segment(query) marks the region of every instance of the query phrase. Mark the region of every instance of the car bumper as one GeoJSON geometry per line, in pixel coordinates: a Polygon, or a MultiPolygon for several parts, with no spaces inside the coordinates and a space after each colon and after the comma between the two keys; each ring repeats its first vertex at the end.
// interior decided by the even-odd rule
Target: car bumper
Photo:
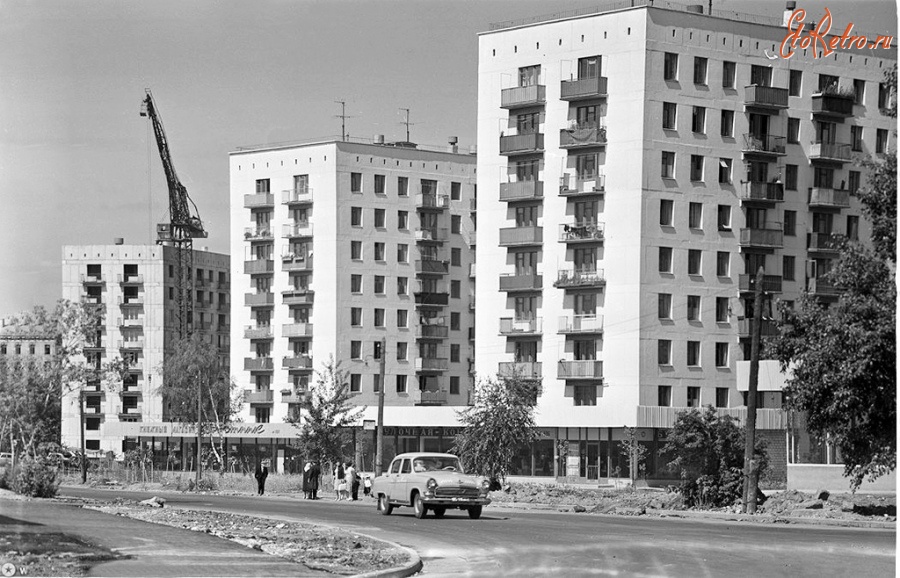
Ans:
{"type": "Polygon", "coordinates": [[[431,507],[438,506],[455,507],[478,506],[485,506],[490,504],[491,500],[488,498],[477,498],[479,499],[456,497],[429,497],[425,496],[423,500],[426,506],[431,507]]]}

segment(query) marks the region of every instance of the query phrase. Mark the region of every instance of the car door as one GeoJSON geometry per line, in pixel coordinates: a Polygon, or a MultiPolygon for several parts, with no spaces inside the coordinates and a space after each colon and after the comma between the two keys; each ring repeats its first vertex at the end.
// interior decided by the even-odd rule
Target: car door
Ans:
{"type": "Polygon", "coordinates": [[[391,463],[387,471],[381,476],[376,479],[376,486],[375,491],[384,493],[390,501],[396,493],[395,487],[399,474],[401,460],[395,458],[391,463]]]}
{"type": "Polygon", "coordinates": [[[410,503],[409,499],[411,488],[413,484],[412,477],[412,460],[406,457],[402,462],[397,480],[394,486],[396,492],[392,498],[394,500],[406,504],[410,503]]]}

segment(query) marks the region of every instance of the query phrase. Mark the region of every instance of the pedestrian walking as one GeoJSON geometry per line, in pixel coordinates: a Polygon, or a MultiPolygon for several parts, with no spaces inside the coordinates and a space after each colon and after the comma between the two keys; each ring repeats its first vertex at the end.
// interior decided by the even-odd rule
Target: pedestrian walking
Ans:
{"type": "Polygon", "coordinates": [[[258,485],[258,495],[264,495],[265,485],[266,479],[268,475],[268,467],[264,466],[260,467],[258,464],[255,475],[258,485]]]}
{"type": "Polygon", "coordinates": [[[319,488],[319,481],[321,474],[321,470],[319,467],[318,462],[313,461],[309,473],[309,484],[308,488],[310,493],[310,499],[318,499],[317,493],[319,488]]]}
{"type": "Polygon", "coordinates": [[[342,492],[346,490],[345,473],[343,465],[340,461],[335,467],[333,474],[333,484],[336,497],[336,500],[340,501],[343,497],[342,492]],[[342,484],[344,487],[343,491],[341,488],[342,484]]]}
{"type": "Polygon", "coordinates": [[[371,492],[372,483],[371,478],[369,475],[365,476],[363,484],[364,488],[364,494],[365,496],[369,496],[371,492]]]}
{"type": "Polygon", "coordinates": [[[355,467],[348,460],[345,471],[347,487],[350,492],[350,498],[352,502],[358,500],[359,479],[355,467]]]}
{"type": "Polygon", "coordinates": [[[304,495],[304,499],[310,499],[311,492],[310,487],[310,472],[312,467],[310,462],[307,462],[304,467],[302,478],[302,488],[304,495]]]}

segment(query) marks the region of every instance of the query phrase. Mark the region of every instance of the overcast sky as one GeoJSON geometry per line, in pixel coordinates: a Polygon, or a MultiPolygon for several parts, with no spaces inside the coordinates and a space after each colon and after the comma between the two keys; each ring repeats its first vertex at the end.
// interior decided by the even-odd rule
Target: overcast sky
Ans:
{"type": "MultiPolygon", "coordinates": [[[[129,243],[153,243],[155,223],[167,220],[167,189],[149,123],[138,115],[145,87],[150,87],[162,115],[177,173],[197,205],[211,237],[203,244],[223,253],[228,249],[228,152],[241,145],[302,140],[340,134],[339,99],[346,100],[349,135],[363,137],[384,133],[389,140],[404,138],[400,108],[411,108],[411,139],[424,144],[444,144],[447,136],[458,135],[463,151],[475,141],[477,33],[488,29],[490,23],[600,5],[597,1],[476,0],[198,1],[138,1],[0,0],[0,248],[0,317],[40,304],[50,305],[61,296],[61,247],[66,244],[107,244],[121,236],[129,243]]],[[[897,33],[895,1],[800,1],[814,20],[828,5],[837,23],[852,21],[859,32],[897,33]]],[[[781,17],[783,0],[715,0],[714,8],[781,17]]]]}

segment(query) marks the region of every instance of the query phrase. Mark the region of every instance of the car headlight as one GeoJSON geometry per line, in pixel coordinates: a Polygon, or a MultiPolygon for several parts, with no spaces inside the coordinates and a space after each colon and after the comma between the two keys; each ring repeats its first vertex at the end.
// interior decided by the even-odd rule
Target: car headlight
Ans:
{"type": "Polygon", "coordinates": [[[489,480],[487,479],[483,479],[481,483],[481,487],[483,492],[488,492],[490,488],[491,485],[489,480]]]}
{"type": "Polygon", "coordinates": [[[438,485],[437,481],[433,478],[431,478],[427,481],[426,486],[428,489],[433,491],[438,485]]]}

